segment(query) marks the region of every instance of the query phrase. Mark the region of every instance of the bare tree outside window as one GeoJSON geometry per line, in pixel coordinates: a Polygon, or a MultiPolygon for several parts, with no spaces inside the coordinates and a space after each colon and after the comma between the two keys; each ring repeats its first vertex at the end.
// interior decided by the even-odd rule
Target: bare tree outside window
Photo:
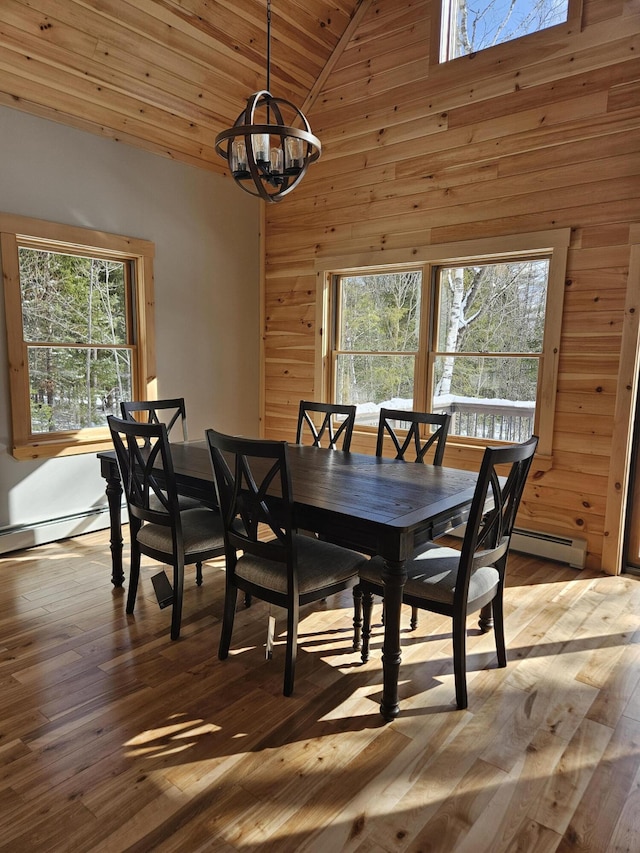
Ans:
{"type": "Polygon", "coordinates": [[[567,21],[569,9],[569,0],[442,0],[442,15],[441,62],[473,53],[567,21]]]}
{"type": "Polygon", "coordinates": [[[372,426],[377,423],[380,406],[398,409],[421,409],[452,414],[451,434],[509,441],[524,441],[532,434],[543,350],[549,264],[548,256],[440,267],[434,271],[434,308],[431,312],[422,270],[337,276],[333,398],[337,403],[357,405],[357,423],[372,426]],[[419,359],[427,348],[420,311],[430,311],[431,389],[417,383],[419,359]]]}
{"type": "Polygon", "coordinates": [[[517,441],[526,440],[532,434],[543,345],[549,262],[547,258],[441,268],[436,277],[438,311],[434,319],[436,345],[433,358],[433,407],[435,411],[446,411],[452,415],[451,434],[517,441]]]}

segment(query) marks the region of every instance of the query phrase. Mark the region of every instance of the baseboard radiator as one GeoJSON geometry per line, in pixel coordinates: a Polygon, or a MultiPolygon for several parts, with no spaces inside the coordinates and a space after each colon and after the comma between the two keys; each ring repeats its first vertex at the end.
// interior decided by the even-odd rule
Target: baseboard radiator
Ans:
{"type": "Polygon", "coordinates": [[[537,531],[514,528],[511,541],[511,548],[516,551],[568,564],[571,567],[581,569],[585,566],[587,550],[587,544],[586,540],[579,538],[563,537],[552,535],[537,531]]]}
{"type": "Polygon", "coordinates": [[[108,507],[97,507],[87,511],[36,523],[0,528],[0,554],[12,552],[90,532],[100,530],[109,527],[110,521],[108,507]]]}
{"type": "MultiPolygon", "coordinates": [[[[537,531],[528,530],[520,528],[514,528],[511,541],[511,550],[567,564],[573,568],[581,569],[585,567],[587,551],[587,543],[585,539],[557,536],[537,531]]],[[[463,525],[451,531],[451,535],[463,537],[465,526],[463,525]]]]}

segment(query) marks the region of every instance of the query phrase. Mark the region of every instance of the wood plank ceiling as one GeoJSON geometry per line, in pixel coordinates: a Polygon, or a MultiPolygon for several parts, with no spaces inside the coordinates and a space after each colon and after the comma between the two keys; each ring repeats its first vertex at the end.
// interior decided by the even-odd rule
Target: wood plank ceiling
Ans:
{"type": "MultiPolygon", "coordinates": [[[[266,87],[266,0],[34,0],[1,0],[0,5],[0,103],[221,173],[225,163],[213,150],[216,134],[233,124],[250,94],[266,87]]],[[[306,110],[325,68],[330,66],[361,11],[371,0],[271,0],[271,92],[306,110]]]]}

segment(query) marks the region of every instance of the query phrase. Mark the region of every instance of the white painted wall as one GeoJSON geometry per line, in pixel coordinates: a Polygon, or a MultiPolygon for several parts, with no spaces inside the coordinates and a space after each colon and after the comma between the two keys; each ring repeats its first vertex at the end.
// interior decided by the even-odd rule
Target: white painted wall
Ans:
{"type": "MultiPolygon", "coordinates": [[[[190,439],[199,438],[208,426],[258,437],[259,420],[259,202],[242,192],[228,179],[108,140],[0,106],[0,211],[141,238],[154,242],[158,393],[160,397],[185,396],[190,439]]],[[[0,547],[7,531],[86,511],[92,507],[105,504],[104,485],[94,453],[43,461],[17,461],[9,454],[11,427],[3,293],[0,299],[0,547]]],[[[18,545],[30,544],[27,533],[18,545]]]]}

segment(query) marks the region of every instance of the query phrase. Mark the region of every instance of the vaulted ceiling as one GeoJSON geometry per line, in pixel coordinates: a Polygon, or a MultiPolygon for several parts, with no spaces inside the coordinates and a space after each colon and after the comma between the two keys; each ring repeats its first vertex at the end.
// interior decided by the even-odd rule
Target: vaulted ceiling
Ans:
{"type": "MultiPolygon", "coordinates": [[[[0,103],[115,139],[202,167],[222,172],[225,163],[214,151],[215,136],[235,121],[251,93],[266,88],[266,0],[29,0],[0,0],[0,103]]],[[[371,0],[271,0],[271,91],[308,111],[314,97],[371,0]]]]}

